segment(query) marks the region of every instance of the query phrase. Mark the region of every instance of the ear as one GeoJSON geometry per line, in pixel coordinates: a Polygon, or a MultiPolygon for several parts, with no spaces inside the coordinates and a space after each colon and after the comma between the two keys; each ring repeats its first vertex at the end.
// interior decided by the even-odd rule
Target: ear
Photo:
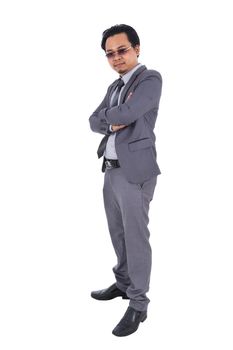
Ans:
{"type": "Polygon", "coordinates": [[[135,51],[137,55],[137,57],[139,57],[140,51],[140,46],[138,45],[135,46],[135,51]]]}

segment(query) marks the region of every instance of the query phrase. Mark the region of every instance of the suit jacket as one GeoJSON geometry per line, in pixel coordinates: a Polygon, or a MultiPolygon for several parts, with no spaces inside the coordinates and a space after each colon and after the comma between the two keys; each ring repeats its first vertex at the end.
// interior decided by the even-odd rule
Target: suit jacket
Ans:
{"type": "MultiPolygon", "coordinates": [[[[142,183],[150,178],[154,175],[159,175],[161,172],[157,163],[157,153],[156,153],[154,128],[158,112],[162,86],[162,78],[159,72],[153,70],[149,70],[142,64],[134,73],[126,85],[125,85],[120,98],[119,105],[111,108],[110,103],[111,96],[116,87],[117,79],[108,87],[107,92],[102,102],[89,118],[90,126],[92,131],[106,135],[110,134],[109,125],[121,124],[128,126],[116,132],[115,145],[118,158],[123,173],[128,181],[132,183],[142,183]]],[[[105,171],[104,161],[101,171],[105,171]]]]}

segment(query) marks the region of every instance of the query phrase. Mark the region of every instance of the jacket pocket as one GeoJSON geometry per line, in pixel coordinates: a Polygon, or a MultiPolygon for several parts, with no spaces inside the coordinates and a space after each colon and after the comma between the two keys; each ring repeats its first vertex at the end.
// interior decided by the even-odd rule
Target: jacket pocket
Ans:
{"type": "Polygon", "coordinates": [[[152,147],[153,143],[152,143],[151,139],[147,138],[143,138],[143,139],[136,140],[129,143],[128,146],[130,151],[135,151],[147,148],[152,147]]]}

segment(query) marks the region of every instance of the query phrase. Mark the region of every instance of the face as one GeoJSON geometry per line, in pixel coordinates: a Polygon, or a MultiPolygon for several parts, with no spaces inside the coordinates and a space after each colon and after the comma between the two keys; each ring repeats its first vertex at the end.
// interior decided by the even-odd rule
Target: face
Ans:
{"type": "Polygon", "coordinates": [[[105,44],[105,48],[106,54],[112,53],[113,55],[107,58],[110,65],[115,71],[121,75],[125,74],[133,68],[138,64],[138,57],[140,50],[140,46],[138,45],[133,48],[127,37],[126,33],[120,33],[112,36],[108,37],[105,44]],[[125,52],[124,49],[128,49],[125,52]]]}

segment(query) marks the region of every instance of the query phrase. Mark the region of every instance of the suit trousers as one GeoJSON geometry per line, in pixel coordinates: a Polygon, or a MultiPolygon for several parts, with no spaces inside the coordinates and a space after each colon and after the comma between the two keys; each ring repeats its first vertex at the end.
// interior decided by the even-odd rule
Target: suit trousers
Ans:
{"type": "Polygon", "coordinates": [[[157,176],[154,176],[142,184],[136,184],[128,182],[122,172],[122,169],[120,168],[106,169],[104,177],[103,195],[104,201],[104,206],[111,239],[117,258],[117,264],[112,268],[115,275],[117,287],[121,290],[125,292],[130,299],[130,306],[139,311],[145,311],[150,300],[146,295],[149,289],[150,276],[151,272],[151,247],[149,241],[150,232],[148,228],[149,218],[149,210],[150,202],[153,198],[155,188],[157,181],[157,176]]]}

